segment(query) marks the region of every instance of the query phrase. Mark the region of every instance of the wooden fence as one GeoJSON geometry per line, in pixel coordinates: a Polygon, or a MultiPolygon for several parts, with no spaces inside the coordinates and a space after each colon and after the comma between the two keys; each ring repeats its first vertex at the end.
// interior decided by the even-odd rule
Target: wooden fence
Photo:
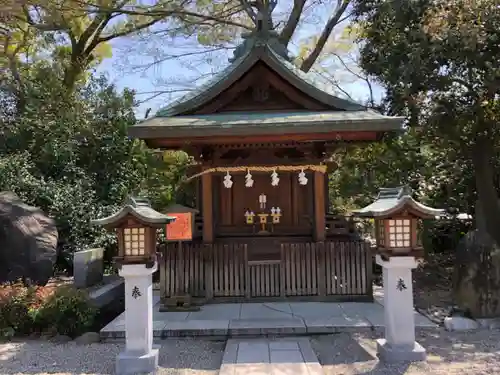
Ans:
{"type": "Polygon", "coordinates": [[[333,241],[322,243],[282,243],[281,248],[281,259],[268,261],[248,261],[248,253],[246,244],[216,244],[212,245],[194,244],[183,244],[180,252],[177,244],[168,244],[160,262],[160,289],[163,297],[188,294],[194,297],[213,299],[237,298],[244,299],[263,297],[285,298],[292,297],[314,297],[318,298],[331,296],[348,297],[370,297],[372,293],[371,279],[372,259],[369,246],[363,242],[342,242],[333,241]]]}

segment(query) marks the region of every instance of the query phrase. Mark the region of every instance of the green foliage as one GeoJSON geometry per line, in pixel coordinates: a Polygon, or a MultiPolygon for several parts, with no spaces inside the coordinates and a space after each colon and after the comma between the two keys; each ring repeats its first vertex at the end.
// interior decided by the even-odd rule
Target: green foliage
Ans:
{"type": "Polygon", "coordinates": [[[49,296],[36,308],[31,308],[30,315],[33,320],[33,326],[42,332],[47,331],[69,336],[74,337],[86,332],[93,324],[98,311],[92,304],[86,292],[69,287],[62,286],[58,288],[49,296]]]}
{"type": "Polygon", "coordinates": [[[468,232],[471,228],[471,224],[470,221],[451,219],[453,220],[433,221],[426,221],[423,226],[423,232],[424,234],[422,240],[424,248],[429,252],[437,253],[448,252],[454,252],[460,241],[468,232]]]}
{"type": "MultiPolygon", "coordinates": [[[[158,161],[151,151],[141,141],[130,139],[127,134],[128,127],[135,123],[133,92],[127,91],[120,93],[103,78],[92,78],[87,85],[69,96],[61,96],[61,86],[54,73],[50,74],[44,64],[32,68],[22,111],[13,107],[0,118],[0,128],[4,135],[4,141],[0,146],[0,190],[9,190],[14,192],[27,203],[40,208],[56,220],[59,235],[60,265],[63,269],[71,266],[71,253],[85,247],[96,246],[114,249],[116,237],[99,227],[89,225],[92,219],[108,215],[117,209],[130,194],[152,195],[154,203],[163,206],[173,200],[173,194],[165,195],[165,191],[172,191],[172,181],[178,181],[183,165],[188,161],[182,158],[173,166],[166,165],[162,160],[158,161]]],[[[4,103],[9,102],[6,96],[4,103]]]]}
{"type": "Polygon", "coordinates": [[[407,159],[416,162],[422,195],[435,205],[455,208],[472,214],[477,197],[486,207],[484,214],[490,235],[499,240],[498,230],[500,209],[496,203],[498,195],[496,190],[499,173],[498,153],[500,142],[498,128],[500,87],[499,83],[500,71],[497,63],[500,35],[500,11],[496,2],[491,0],[471,2],[465,0],[437,2],[423,0],[404,2],[375,0],[355,2],[354,12],[357,23],[361,28],[361,67],[387,90],[385,102],[389,114],[407,116],[407,124],[420,144],[420,157],[407,159]]]}
{"type": "Polygon", "coordinates": [[[30,314],[30,306],[35,298],[35,294],[33,290],[24,286],[21,282],[12,284],[0,285],[0,337],[10,338],[16,334],[24,334],[29,332],[30,328],[32,328],[32,320],[30,314]]]}
{"type": "Polygon", "coordinates": [[[20,282],[16,283],[0,285],[0,337],[9,338],[16,335],[23,335],[33,333],[48,333],[66,335],[73,337],[83,333],[91,327],[97,314],[97,310],[92,304],[86,292],[63,286],[58,288],[48,287],[28,287],[20,282]]]}
{"type": "Polygon", "coordinates": [[[163,35],[190,37],[197,34],[200,44],[221,44],[233,40],[239,32],[241,27],[246,27],[249,21],[238,0],[228,0],[220,2],[202,1],[169,1],[159,0],[144,4],[136,2],[111,0],[82,2],[73,0],[62,1],[54,0],[35,1],[25,1],[21,4],[9,4],[9,16],[0,16],[4,32],[0,33],[0,69],[1,74],[7,72],[16,90],[22,90],[23,82],[19,81],[18,72],[33,61],[51,56],[62,68],[61,82],[64,90],[71,92],[86,82],[89,70],[98,66],[103,60],[112,56],[111,40],[132,35],[151,33],[154,26],[156,34],[161,27],[163,35]]]}

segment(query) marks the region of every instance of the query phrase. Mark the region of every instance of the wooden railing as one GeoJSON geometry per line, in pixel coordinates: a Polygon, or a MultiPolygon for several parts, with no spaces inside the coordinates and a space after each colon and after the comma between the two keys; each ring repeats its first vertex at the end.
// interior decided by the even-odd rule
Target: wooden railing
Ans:
{"type": "Polygon", "coordinates": [[[237,243],[208,245],[196,244],[184,244],[180,253],[176,244],[168,244],[160,263],[161,278],[160,283],[162,297],[187,294],[193,297],[205,297],[209,299],[227,298],[278,297],[317,297],[340,296],[372,296],[371,277],[372,260],[369,245],[361,241],[343,242],[331,241],[323,243],[282,243],[281,248],[281,260],[248,261],[247,245],[237,243]]]}

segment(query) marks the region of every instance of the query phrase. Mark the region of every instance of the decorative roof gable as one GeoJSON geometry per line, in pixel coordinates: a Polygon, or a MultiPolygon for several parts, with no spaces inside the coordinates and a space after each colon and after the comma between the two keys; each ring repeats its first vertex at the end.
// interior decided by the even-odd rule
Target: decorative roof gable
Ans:
{"type": "Polygon", "coordinates": [[[243,36],[244,42],[236,48],[230,65],[200,87],[159,110],[154,117],[149,118],[129,128],[129,136],[152,141],[150,145],[178,145],[189,142],[198,137],[195,142],[205,142],[207,137],[222,136],[235,137],[243,135],[267,136],[272,133],[280,132],[286,134],[310,133],[313,140],[331,137],[348,140],[356,138],[347,132],[366,133],[359,139],[374,140],[384,132],[401,130],[404,118],[385,116],[360,104],[350,100],[338,97],[318,88],[309,76],[294,65],[289,58],[287,49],[280,41],[278,35],[272,28],[270,13],[276,2],[264,2],[257,16],[257,29],[243,36]],[[274,102],[267,101],[261,105],[262,98],[272,98],[274,102]],[[339,133],[344,132],[345,138],[339,133]],[[278,98],[281,93],[284,97],[278,98]]]}
{"type": "Polygon", "coordinates": [[[105,227],[112,227],[117,226],[129,215],[133,217],[143,224],[153,226],[161,226],[169,223],[175,220],[175,217],[170,217],[154,210],[150,205],[149,199],[144,198],[130,197],[124,206],[117,212],[107,217],[100,219],[92,220],[92,224],[97,225],[101,225],[105,227]]]}
{"type": "Polygon", "coordinates": [[[413,214],[421,218],[434,218],[439,217],[445,214],[445,210],[432,208],[416,201],[412,197],[413,190],[408,186],[401,186],[403,187],[391,188],[381,188],[375,201],[367,206],[358,210],[352,212],[354,216],[362,217],[377,218],[389,217],[392,215],[397,215],[408,209],[413,214]]]}
{"type": "Polygon", "coordinates": [[[282,78],[296,88],[304,93],[308,96],[324,104],[331,110],[364,111],[368,109],[362,105],[352,101],[334,96],[318,88],[309,76],[283,57],[278,54],[268,43],[264,43],[257,39],[253,39],[251,47],[247,46],[246,51],[230,65],[206,83],[195,90],[173,102],[166,107],[161,109],[156,113],[155,117],[168,117],[181,115],[200,107],[215,98],[245,75],[257,62],[262,61],[282,78]]]}

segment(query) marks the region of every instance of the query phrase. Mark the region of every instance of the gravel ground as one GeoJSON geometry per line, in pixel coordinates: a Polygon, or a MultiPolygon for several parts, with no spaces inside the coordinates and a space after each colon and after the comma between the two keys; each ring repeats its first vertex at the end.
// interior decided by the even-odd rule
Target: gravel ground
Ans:
{"type": "MultiPolygon", "coordinates": [[[[72,342],[65,344],[55,344],[48,342],[32,341],[18,342],[0,343],[0,374],[104,374],[114,374],[115,356],[123,349],[123,345],[110,343],[79,346],[72,342]]],[[[218,373],[222,359],[225,343],[220,341],[186,340],[161,340],[158,375],[176,374],[191,375],[209,375],[218,373]]]]}
{"type": "Polygon", "coordinates": [[[428,350],[428,363],[393,365],[389,366],[381,363],[376,359],[376,345],[375,340],[380,335],[370,334],[341,334],[315,337],[310,341],[325,371],[325,375],[425,375],[456,375],[460,374],[475,375],[500,374],[500,330],[483,330],[465,333],[439,331],[417,334],[417,340],[428,350]]]}
{"type": "MultiPolygon", "coordinates": [[[[474,375],[500,374],[500,330],[482,330],[466,333],[440,331],[420,333],[417,340],[428,350],[428,363],[391,366],[381,364],[376,358],[376,347],[375,340],[381,335],[371,334],[341,334],[311,337],[311,343],[327,375],[457,375],[461,374],[474,375]]],[[[79,346],[74,343],[60,344],[38,341],[0,343],[0,374],[113,374],[115,357],[124,347],[120,344],[107,343],[79,346]]],[[[161,344],[158,375],[174,374],[197,375],[214,375],[218,373],[222,359],[225,342],[188,339],[178,340],[171,339],[158,342],[161,344]]]]}

